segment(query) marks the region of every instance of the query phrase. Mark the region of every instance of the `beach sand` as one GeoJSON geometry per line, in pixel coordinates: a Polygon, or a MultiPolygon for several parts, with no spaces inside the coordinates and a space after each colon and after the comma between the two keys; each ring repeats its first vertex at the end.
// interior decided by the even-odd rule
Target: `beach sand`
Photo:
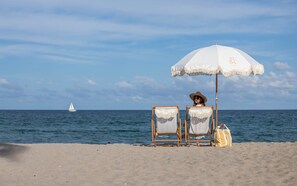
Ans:
{"type": "Polygon", "coordinates": [[[74,186],[103,185],[214,185],[297,185],[297,142],[291,143],[236,143],[230,148],[202,147],[190,146],[192,147],[160,147],[138,146],[123,144],[98,145],[76,144],[0,144],[0,184],[4,186],[16,186],[20,185],[31,186],[38,186],[69,185],[74,186]]]}

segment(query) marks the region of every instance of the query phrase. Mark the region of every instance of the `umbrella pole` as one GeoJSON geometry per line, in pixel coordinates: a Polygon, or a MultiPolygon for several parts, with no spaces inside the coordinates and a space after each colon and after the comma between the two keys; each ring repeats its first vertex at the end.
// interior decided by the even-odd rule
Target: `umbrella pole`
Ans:
{"type": "Polygon", "coordinates": [[[218,125],[218,75],[216,72],[216,95],[214,96],[216,96],[215,100],[216,104],[216,119],[215,126],[216,124],[215,129],[218,125]]]}

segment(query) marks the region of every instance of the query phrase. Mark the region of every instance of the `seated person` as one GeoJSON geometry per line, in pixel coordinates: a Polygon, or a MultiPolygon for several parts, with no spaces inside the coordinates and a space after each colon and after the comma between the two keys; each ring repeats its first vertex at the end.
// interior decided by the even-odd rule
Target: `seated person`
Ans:
{"type": "Polygon", "coordinates": [[[198,92],[195,92],[197,93],[193,93],[189,95],[190,97],[193,101],[193,106],[197,106],[197,107],[201,106],[205,106],[205,104],[207,101],[206,95],[205,97],[202,93],[198,92]]]}

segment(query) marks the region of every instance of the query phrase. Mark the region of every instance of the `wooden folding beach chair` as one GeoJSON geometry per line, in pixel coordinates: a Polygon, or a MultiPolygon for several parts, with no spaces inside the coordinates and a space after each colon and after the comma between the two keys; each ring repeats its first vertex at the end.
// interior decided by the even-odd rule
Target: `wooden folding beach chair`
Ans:
{"type": "Polygon", "coordinates": [[[152,116],[151,120],[152,132],[152,141],[155,146],[157,142],[177,142],[178,147],[179,146],[181,142],[182,138],[181,126],[180,111],[178,106],[153,106],[152,109],[152,116]]]}
{"type": "Polygon", "coordinates": [[[215,122],[213,116],[213,106],[196,107],[192,106],[187,106],[186,109],[186,118],[184,123],[185,129],[185,137],[187,145],[191,145],[191,142],[195,142],[198,146],[202,143],[209,142],[210,146],[212,146],[213,139],[214,125],[215,122]]]}

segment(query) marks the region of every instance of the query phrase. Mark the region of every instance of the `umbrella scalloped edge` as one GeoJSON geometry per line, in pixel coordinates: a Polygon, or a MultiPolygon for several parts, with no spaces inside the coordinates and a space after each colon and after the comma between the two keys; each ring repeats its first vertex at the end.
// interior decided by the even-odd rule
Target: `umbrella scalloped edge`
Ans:
{"type": "Polygon", "coordinates": [[[260,75],[264,73],[264,66],[262,65],[258,65],[256,69],[254,69],[250,68],[249,70],[245,71],[234,70],[230,71],[223,71],[220,67],[218,70],[200,69],[187,69],[175,70],[173,67],[171,71],[173,77],[174,76],[184,76],[182,75],[187,74],[190,76],[204,75],[208,75],[221,74],[228,77],[228,76],[235,75],[240,75],[247,76],[251,74],[255,75],[259,74],[260,75]]]}

